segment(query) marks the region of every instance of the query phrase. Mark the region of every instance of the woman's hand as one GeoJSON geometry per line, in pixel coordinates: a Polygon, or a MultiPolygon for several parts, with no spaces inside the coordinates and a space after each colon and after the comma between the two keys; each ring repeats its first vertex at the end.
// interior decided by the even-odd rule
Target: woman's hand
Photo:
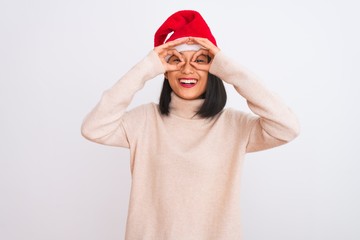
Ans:
{"type": "Polygon", "coordinates": [[[178,51],[174,49],[174,47],[181,44],[186,43],[190,40],[189,39],[188,37],[183,37],[185,38],[180,38],[173,41],[171,41],[161,45],[154,48],[154,51],[158,54],[161,61],[164,67],[166,72],[171,71],[180,70],[180,69],[185,63],[184,59],[178,51]],[[177,64],[169,64],[167,61],[166,57],[169,57],[174,55],[177,56],[180,60],[181,61],[177,64]]]}
{"type": "Polygon", "coordinates": [[[201,70],[208,71],[210,67],[211,63],[215,56],[220,50],[217,46],[216,46],[209,40],[205,38],[192,37],[188,37],[189,41],[187,41],[187,44],[198,44],[202,46],[204,48],[197,51],[192,58],[191,63],[196,69],[201,70]],[[198,63],[196,60],[201,55],[209,56],[212,60],[207,64],[198,63]]]}
{"type": "Polygon", "coordinates": [[[158,54],[161,61],[162,62],[166,72],[169,71],[173,71],[180,70],[185,63],[185,62],[181,54],[173,48],[182,44],[198,44],[203,47],[195,53],[191,59],[190,64],[195,68],[199,70],[208,71],[211,63],[216,54],[221,50],[212,43],[212,42],[205,38],[191,37],[180,38],[166,43],[154,48],[154,51],[158,54]],[[180,60],[177,64],[171,64],[167,61],[166,57],[168,57],[175,56],[180,60]],[[197,59],[201,56],[209,56],[212,61],[204,63],[204,61],[199,62],[197,59]]]}

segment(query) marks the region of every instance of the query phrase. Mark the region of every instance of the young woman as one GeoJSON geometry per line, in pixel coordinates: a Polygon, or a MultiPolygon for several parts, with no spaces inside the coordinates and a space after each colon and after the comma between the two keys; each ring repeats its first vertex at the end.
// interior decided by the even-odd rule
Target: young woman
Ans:
{"type": "Polygon", "coordinates": [[[240,185],[242,165],[246,153],[271,148],[289,142],[298,135],[299,129],[297,118],[282,101],[261,85],[254,75],[228,58],[217,46],[216,42],[207,25],[199,13],[194,11],[180,11],[169,17],[155,34],[155,48],[118,81],[113,87],[103,93],[101,100],[85,119],[82,126],[82,134],[87,139],[102,144],[130,148],[132,183],[126,233],[126,240],[191,240],[212,240],[241,240],[240,208],[240,185]],[[128,111],[127,108],[136,92],[142,88],[145,82],[163,73],[165,77],[159,104],[149,103],[128,111]],[[244,97],[253,113],[248,113],[224,108],[226,97],[223,81],[234,86],[240,96],[244,97]],[[167,41],[167,34],[174,32],[167,41]]]}

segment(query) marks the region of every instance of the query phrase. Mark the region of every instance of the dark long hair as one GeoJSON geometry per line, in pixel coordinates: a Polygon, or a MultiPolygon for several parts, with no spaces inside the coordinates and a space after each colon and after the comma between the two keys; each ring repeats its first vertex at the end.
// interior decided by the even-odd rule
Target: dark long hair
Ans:
{"type": "MultiPolygon", "coordinates": [[[[210,118],[222,111],[226,103],[227,96],[224,85],[222,80],[209,72],[207,84],[205,92],[201,98],[205,99],[203,104],[200,108],[196,114],[204,118],[210,118]]],[[[169,83],[168,79],[165,78],[164,80],[159,102],[159,107],[161,114],[165,115],[169,115],[169,105],[171,101],[171,94],[172,90],[169,83]]]]}

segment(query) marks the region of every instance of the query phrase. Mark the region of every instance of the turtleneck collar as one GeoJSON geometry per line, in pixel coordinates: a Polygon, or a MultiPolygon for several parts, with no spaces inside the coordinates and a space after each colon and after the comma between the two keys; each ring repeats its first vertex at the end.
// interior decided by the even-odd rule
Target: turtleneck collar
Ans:
{"type": "Polygon", "coordinates": [[[183,99],[178,96],[173,92],[171,94],[171,99],[169,107],[170,114],[172,114],[182,118],[191,119],[200,119],[201,117],[197,115],[196,114],[204,102],[204,99],[200,99],[190,100],[183,99]]]}

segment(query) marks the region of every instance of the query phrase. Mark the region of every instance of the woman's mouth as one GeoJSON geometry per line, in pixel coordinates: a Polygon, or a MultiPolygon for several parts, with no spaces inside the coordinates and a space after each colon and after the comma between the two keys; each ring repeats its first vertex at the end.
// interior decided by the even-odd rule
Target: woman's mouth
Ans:
{"type": "Polygon", "coordinates": [[[186,88],[190,88],[194,87],[197,83],[198,80],[190,78],[183,78],[179,79],[179,81],[181,86],[186,88]]]}

